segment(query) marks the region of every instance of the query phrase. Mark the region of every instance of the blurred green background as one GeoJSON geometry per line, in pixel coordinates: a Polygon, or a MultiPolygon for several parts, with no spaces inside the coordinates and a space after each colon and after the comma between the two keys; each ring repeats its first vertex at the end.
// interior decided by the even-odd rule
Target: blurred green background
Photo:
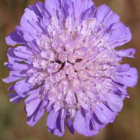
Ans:
{"type": "MultiPolygon", "coordinates": [[[[46,123],[46,115],[33,127],[28,126],[26,123],[26,115],[23,109],[25,103],[21,102],[17,105],[10,103],[7,94],[7,89],[9,85],[4,83],[0,80],[0,140],[55,140],[53,139],[60,140],[118,140],[140,140],[140,89],[139,82],[135,88],[128,89],[128,92],[131,98],[129,99],[125,99],[123,109],[116,118],[115,122],[106,126],[105,128],[101,130],[99,134],[93,137],[89,138],[80,135],[76,133],[75,135],[71,135],[67,129],[65,135],[61,138],[54,136],[47,132],[46,123]]],[[[132,67],[136,67],[140,72],[140,0],[94,0],[97,7],[101,4],[106,4],[110,6],[112,10],[119,14],[122,22],[129,26],[131,30],[133,35],[133,39],[127,44],[122,47],[126,48],[131,47],[136,48],[137,52],[134,59],[124,59],[124,62],[130,63],[132,67]]],[[[29,4],[34,4],[38,0],[0,0],[0,79],[8,76],[8,70],[2,65],[7,59],[6,53],[9,46],[7,46],[5,42],[5,38],[8,34],[14,30],[14,26],[19,24],[20,19],[26,6],[27,8],[29,4]]],[[[39,0],[43,2],[45,0],[39,0]]]]}

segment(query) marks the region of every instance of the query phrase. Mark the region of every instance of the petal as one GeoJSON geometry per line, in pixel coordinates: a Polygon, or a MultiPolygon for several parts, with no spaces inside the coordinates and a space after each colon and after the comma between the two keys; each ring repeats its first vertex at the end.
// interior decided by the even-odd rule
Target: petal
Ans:
{"type": "Polygon", "coordinates": [[[5,66],[10,70],[8,71],[17,71],[28,70],[29,69],[28,65],[24,64],[21,64],[17,63],[11,64],[7,62],[5,62],[4,65],[5,66]]]}
{"type": "Polygon", "coordinates": [[[100,24],[101,24],[101,23],[105,18],[110,11],[110,8],[106,5],[105,4],[100,6],[99,6],[96,13],[95,17],[97,18],[97,25],[100,24]]]}
{"type": "Polygon", "coordinates": [[[74,129],[80,134],[87,136],[92,136],[98,133],[98,131],[94,130],[91,120],[89,117],[83,116],[81,109],[80,111],[79,109],[76,113],[74,120],[73,126],[74,124],[74,129]]]}
{"type": "MultiPolygon", "coordinates": [[[[43,17],[47,17],[50,18],[50,15],[47,10],[44,4],[45,3],[39,2],[38,1],[35,5],[42,16],[43,14],[43,17]]],[[[34,9],[35,13],[37,12],[35,11],[34,9]]]]}
{"type": "Polygon", "coordinates": [[[74,12],[74,15],[76,19],[79,18],[85,19],[86,18],[90,18],[94,11],[94,6],[95,8],[93,1],[89,0],[75,0],[77,1],[73,0],[72,1],[73,5],[74,9],[73,8],[74,12]]]}
{"type": "Polygon", "coordinates": [[[114,121],[116,114],[115,112],[114,112],[105,105],[106,104],[100,103],[99,105],[95,105],[94,107],[94,111],[97,117],[103,124],[107,124],[114,121]]]}
{"type": "Polygon", "coordinates": [[[130,65],[128,64],[121,64],[123,65],[119,65],[117,68],[117,72],[125,72],[130,70],[130,65]]]}
{"type": "Polygon", "coordinates": [[[44,114],[45,110],[44,109],[44,105],[41,101],[40,103],[35,111],[31,116],[27,117],[27,124],[31,126],[34,126],[40,119],[44,114]]]}
{"type": "Polygon", "coordinates": [[[93,2],[94,1],[88,0],[83,0],[83,5],[82,9],[81,18],[82,20],[92,18],[93,16],[93,14],[95,10],[95,6],[93,2]]]}
{"type": "MultiPolygon", "coordinates": [[[[130,29],[123,24],[124,23],[119,22],[115,24],[111,27],[110,32],[111,30],[110,35],[110,37],[108,41],[107,41],[109,44],[111,48],[115,48],[119,46],[123,45],[131,40],[132,36],[130,29]]],[[[107,33],[108,35],[110,34],[108,33],[107,33]]]]}
{"type": "Polygon", "coordinates": [[[118,76],[115,77],[114,81],[120,83],[129,87],[134,87],[137,83],[138,78],[137,69],[135,68],[130,68],[130,70],[126,72],[118,73],[118,76]]]}
{"type": "Polygon", "coordinates": [[[112,111],[116,112],[120,112],[123,106],[123,103],[122,98],[121,98],[113,93],[109,93],[111,94],[104,95],[106,96],[104,97],[106,101],[107,105],[108,104],[112,111]]]}
{"type": "Polygon", "coordinates": [[[26,44],[25,40],[23,38],[18,31],[14,31],[6,37],[6,42],[8,45],[12,45],[13,46],[17,44],[26,44]]]}
{"type": "Polygon", "coordinates": [[[27,59],[31,58],[32,54],[33,54],[30,49],[26,48],[28,47],[19,46],[14,49],[14,53],[17,57],[25,59],[27,59]]]}
{"type": "Polygon", "coordinates": [[[17,104],[24,98],[20,97],[17,93],[9,93],[8,96],[10,98],[10,102],[15,103],[13,104],[17,104]]]}
{"type": "Polygon", "coordinates": [[[20,23],[23,28],[26,28],[24,29],[28,31],[30,28],[30,31],[33,33],[31,34],[36,34],[37,36],[38,33],[42,33],[42,29],[41,29],[37,15],[31,10],[26,10],[24,14],[21,19],[20,23]]]}
{"type": "Polygon", "coordinates": [[[36,94],[31,95],[25,100],[26,108],[27,116],[31,116],[35,111],[39,105],[41,101],[40,96],[39,98],[39,93],[34,93],[36,94]]]}
{"type": "Polygon", "coordinates": [[[63,109],[58,112],[50,111],[47,117],[47,123],[48,131],[52,133],[53,134],[58,135],[56,136],[60,136],[64,135],[65,130],[64,125],[65,114],[63,113],[64,111],[64,109],[63,109]]]}
{"type": "Polygon", "coordinates": [[[111,25],[116,23],[120,21],[120,17],[115,13],[114,13],[111,9],[105,17],[103,21],[103,24],[106,26],[110,27],[111,25]]]}
{"type": "Polygon", "coordinates": [[[26,94],[30,95],[34,95],[35,93],[35,95],[39,93],[40,89],[41,88],[36,88],[38,89],[31,90],[26,94]]]}
{"type": "Polygon", "coordinates": [[[28,43],[28,45],[32,51],[33,52],[39,53],[40,52],[39,47],[34,39],[33,41],[28,43]]]}
{"type": "Polygon", "coordinates": [[[127,49],[123,50],[125,49],[117,51],[117,54],[122,57],[127,57],[134,58],[134,54],[136,53],[136,50],[132,48],[128,48],[130,49],[127,49]]]}
{"type": "Polygon", "coordinates": [[[46,15],[45,13],[44,15],[45,8],[44,4],[41,2],[37,2],[36,4],[32,5],[29,6],[29,9],[33,11],[34,11],[35,14],[39,16],[38,17],[42,18],[42,17],[46,15]]]}
{"type": "Polygon", "coordinates": [[[14,85],[13,85],[9,86],[9,87],[7,91],[13,91],[14,89],[14,85]]]}
{"type": "Polygon", "coordinates": [[[120,42],[125,41],[125,38],[127,34],[125,25],[124,24],[120,22],[121,23],[114,24],[110,30],[110,32],[106,34],[110,34],[110,37],[108,41],[110,44],[116,42],[120,42]]]}
{"type": "Polygon", "coordinates": [[[65,16],[65,17],[69,17],[67,16],[72,15],[73,11],[72,2],[72,0],[62,0],[62,3],[61,1],[63,9],[65,16]]]}
{"type": "Polygon", "coordinates": [[[79,0],[74,1],[76,0],[72,0],[73,8],[73,13],[75,17],[75,19],[79,19],[80,18],[85,19],[86,18],[90,18],[94,11],[94,3],[90,0],[81,0],[83,1],[79,0]]]}
{"type": "Polygon", "coordinates": [[[130,98],[127,92],[126,88],[118,88],[115,92],[114,90],[114,94],[115,94],[121,98],[123,101],[126,97],[129,98],[130,98]]]}
{"type": "Polygon", "coordinates": [[[40,22],[41,25],[44,30],[45,34],[49,36],[48,31],[46,30],[49,25],[51,21],[51,19],[47,17],[43,17],[40,22]]]}
{"type": "Polygon", "coordinates": [[[23,80],[16,82],[15,86],[14,87],[15,90],[20,97],[24,97],[28,94],[27,93],[31,88],[31,84],[27,83],[25,78],[24,80],[23,80]]]}
{"type": "Polygon", "coordinates": [[[50,111],[52,112],[49,112],[48,116],[47,117],[47,126],[49,129],[53,129],[56,128],[56,120],[59,114],[58,110],[57,112],[50,111]]]}
{"type": "Polygon", "coordinates": [[[8,60],[10,64],[12,64],[16,62],[22,62],[23,60],[24,59],[17,57],[14,53],[14,49],[16,48],[9,48],[7,53],[8,57],[8,60]]]}
{"type": "Polygon", "coordinates": [[[74,9],[73,11],[75,11],[73,13],[75,17],[76,18],[80,18],[81,13],[83,5],[83,2],[80,0],[75,0],[77,1],[73,0],[72,1],[74,9]]]}
{"type": "Polygon", "coordinates": [[[19,33],[26,42],[29,42],[37,38],[37,35],[32,33],[32,30],[28,30],[21,26],[16,26],[15,28],[18,33],[19,31],[19,33]]]}
{"type": "Polygon", "coordinates": [[[61,8],[59,0],[45,0],[45,6],[47,10],[51,16],[56,16],[56,18],[58,17],[56,15],[58,14],[56,12],[60,11],[60,6],[61,8]]]}
{"type": "Polygon", "coordinates": [[[10,70],[9,77],[5,78],[3,78],[3,82],[8,83],[16,81],[22,78],[25,78],[26,77],[26,73],[25,75],[26,71],[11,71],[10,70]]]}
{"type": "Polygon", "coordinates": [[[68,128],[71,133],[74,134],[74,129],[72,119],[71,120],[70,115],[67,115],[66,122],[68,128]]]}
{"type": "Polygon", "coordinates": [[[104,127],[105,125],[105,124],[101,122],[98,118],[95,113],[93,113],[91,118],[91,122],[93,126],[93,129],[97,131],[98,134],[98,131],[104,127]]]}

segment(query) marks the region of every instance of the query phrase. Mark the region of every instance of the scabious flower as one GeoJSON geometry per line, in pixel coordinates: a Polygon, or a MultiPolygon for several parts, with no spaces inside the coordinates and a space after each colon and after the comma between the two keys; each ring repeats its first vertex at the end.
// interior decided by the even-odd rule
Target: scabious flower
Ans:
{"type": "Polygon", "coordinates": [[[38,2],[34,5],[30,5],[29,8],[25,9],[25,12],[21,19],[20,26],[16,26],[15,30],[5,39],[8,45],[19,45],[16,47],[8,49],[8,62],[5,62],[5,66],[9,69],[10,73],[8,78],[2,80],[7,83],[16,82],[7,90],[12,91],[9,95],[10,101],[14,103],[18,103],[25,98],[25,110],[27,114],[27,124],[33,127],[45,113],[48,113],[46,123],[49,132],[58,136],[62,136],[65,131],[65,125],[73,135],[75,130],[80,134],[87,136],[92,136],[97,134],[99,130],[109,123],[113,122],[116,116],[123,106],[123,101],[125,97],[129,97],[125,88],[135,86],[137,82],[137,70],[128,64],[121,64],[122,58],[127,57],[133,58],[135,51],[133,48],[116,50],[116,47],[123,45],[131,40],[131,32],[120,20],[119,16],[112,11],[107,5],[102,5],[97,8],[91,0],[45,0],[45,4],[38,2]]]}

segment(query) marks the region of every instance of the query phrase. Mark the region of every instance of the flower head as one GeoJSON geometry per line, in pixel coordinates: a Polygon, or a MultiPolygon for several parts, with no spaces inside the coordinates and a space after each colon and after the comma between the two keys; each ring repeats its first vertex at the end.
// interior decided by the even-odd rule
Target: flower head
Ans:
{"type": "Polygon", "coordinates": [[[123,45],[131,40],[131,32],[120,20],[119,16],[112,11],[108,6],[102,5],[97,8],[91,0],[45,0],[45,6],[43,3],[39,2],[34,5],[30,5],[29,8],[25,9],[25,12],[21,19],[20,26],[16,26],[15,31],[12,32],[6,39],[7,44],[15,46],[14,45],[18,44],[18,47],[8,49],[8,62],[4,65],[9,68],[10,73],[8,78],[2,80],[7,83],[14,82],[16,83],[8,88],[9,91],[14,91],[14,93],[10,93],[9,96],[11,102],[16,103],[25,98],[25,108],[27,115],[27,123],[31,126],[35,125],[40,118],[48,111],[47,122],[48,131],[53,134],[61,136],[65,133],[65,124],[73,135],[75,130],[79,133],[86,136],[92,136],[98,133],[100,129],[109,123],[113,122],[116,116],[123,106],[123,101],[125,97],[129,97],[125,88],[135,86],[137,82],[137,69],[129,67],[129,64],[121,64],[122,58],[125,57],[129,57],[133,58],[135,51],[134,49],[128,49],[116,50],[116,47],[123,45]]]}

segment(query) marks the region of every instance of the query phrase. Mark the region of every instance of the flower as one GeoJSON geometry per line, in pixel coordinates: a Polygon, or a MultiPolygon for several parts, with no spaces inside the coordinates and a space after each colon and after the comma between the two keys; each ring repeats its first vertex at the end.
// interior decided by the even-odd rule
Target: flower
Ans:
{"type": "Polygon", "coordinates": [[[45,4],[38,2],[34,5],[30,5],[29,8],[25,9],[25,12],[21,19],[20,26],[16,26],[15,30],[5,39],[8,45],[17,45],[19,47],[9,48],[8,53],[8,62],[3,63],[9,69],[10,73],[8,78],[2,80],[7,83],[15,82],[8,90],[13,92],[9,94],[10,102],[16,103],[25,98],[25,110],[27,114],[27,124],[33,127],[43,115],[47,112],[48,114],[46,123],[49,131],[53,134],[61,136],[65,133],[65,124],[73,135],[75,130],[80,134],[87,136],[92,136],[97,134],[99,130],[109,123],[113,122],[116,116],[123,106],[123,101],[125,97],[129,97],[126,91],[127,87],[132,87],[136,85],[138,77],[136,68],[131,68],[129,64],[121,64],[122,58],[127,57],[133,58],[135,53],[134,48],[117,50],[116,47],[123,45],[131,40],[131,32],[120,20],[119,16],[112,11],[108,6],[102,5],[97,8],[91,0],[45,0],[45,4]]]}

